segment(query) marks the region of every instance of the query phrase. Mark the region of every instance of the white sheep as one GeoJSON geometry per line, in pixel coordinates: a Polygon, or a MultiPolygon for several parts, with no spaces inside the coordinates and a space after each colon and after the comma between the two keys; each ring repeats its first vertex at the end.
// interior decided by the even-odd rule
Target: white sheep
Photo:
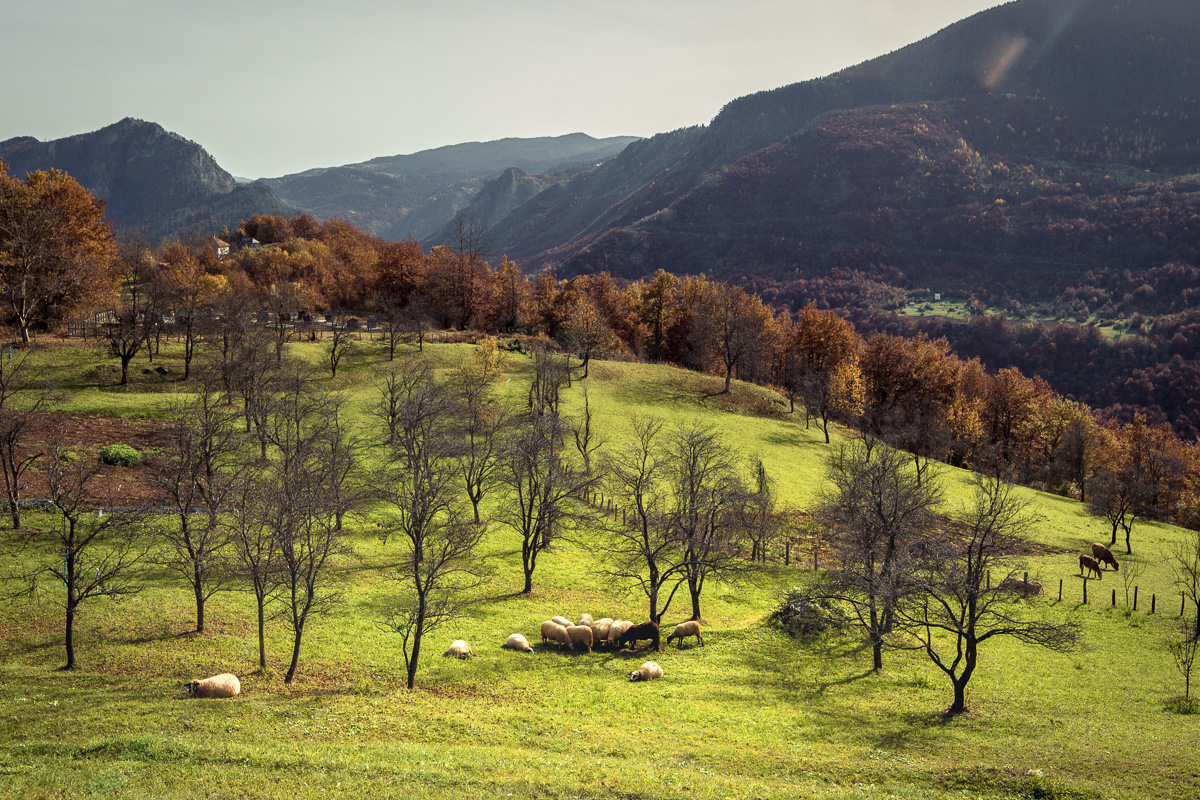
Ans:
{"type": "Polygon", "coordinates": [[[587,626],[589,627],[593,624],[594,620],[590,613],[583,613],[580,618],[578,624],[582,626],[587,626]]]}
{"type": "Polygon", "coordinates": [[[613,620],[609,618],[602,618],[601,620],[593,622],[590,626],[593,632],[594,644],[598,645],[602,642],[606,641],[613,620]]]}
{"type": "Polygon", "coordinates": [[[667,638],[668,645],[673,638],[678,640],[677,646],[681,646],[683,638],[692,636],[696,637],[700,645],[704,644],[701,631],[701,627],[698,621],[691,620],[679,624],[667,638]]]}
{"type": "Polygon", "coordinates": [[[460,639],[453,642],[444,654],[444,656],[451,656],[459,658],[467,658],[474,655],[472,650],[466,641],[460,639]]]}
{"type": "Polygon", "coordinates": [[[629,678],[630,682],[647,681],[663,677],[663,673],[662,669],[656,662],[648,661],[639,667],[638,670],[631,672],[629,678]]]}
{"type": "Polygon", "coordinates": [[[552,634],[555,627],[563,627],[552,620],[545,620],[541,626],[542,643],[555,640],[552,634]]]}
{"type": "Polygon", "coordinates": [[[566,629],[573,649],[576,644],[583,644],[589,653],[592,651],[593,639],[592,628],[582,625],[576,625],[566,629]]]}
{"type": "Polygon", "coordinates": [[[240,694],[240,681],[234,674],[224,673],[201,680],[194,680],[185,685],[192,697],[208,698],[228,698],[240,694]]]}
{"type": "Polygon", "coordinates": [[[517,633],[513,633],[508,637],[504,647],[511,649],[530,653],[534,652],[532,647],[524,635],[517,633]]]}
{"type": "Polygon", "coordinates": [[[548,629],[543,625],[543,635],[551,641],[557,642],[560,646],[570,648],[572,644],[567,628],[550,620],[548,629]]]}
{"type": "Polygon", "coordinates": [[[626,620],[620,620],[612,623],[609,628],[607,636],[607,640],[610,644],[614,645],[618,642],[620,638],[629,628],[633,626],[633,622],[626,620]]]}
{"type": "Polygon", "coordinates": [[[556,616],[552,618],[554,622],[566,628],[572,627],[575,623],[564,617],[560,616],[556,616]]]}

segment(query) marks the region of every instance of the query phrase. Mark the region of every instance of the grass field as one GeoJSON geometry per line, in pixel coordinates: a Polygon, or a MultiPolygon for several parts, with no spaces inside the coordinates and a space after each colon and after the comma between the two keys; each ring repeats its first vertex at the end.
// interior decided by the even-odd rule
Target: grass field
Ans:
{"type": "MultiPolygon", "coordinates": [[[[194,635],[189,592],[161,570],[146,569],[143,592],[127,601],[86,606],[77,633],[80,668],[64,673],[58,586],[44,585],[37,600],[0,600],[0,797],[567,797],[1170,798],[1200,797],[1200,764],[1195,755],[1200,716],[1173,713],[1168,706],[1183,690],[1166,645],[1178,624],[1179,601],[1163,551],[1184,533],[1148,523],[1135,529],[1135,555],[1145,561],[1138,612],[1126,609],[1119,575],[1090,583],[1091,605],[1082,606],[1074,554],[1107,536],[1104,525],[1068,499],[1026,492],[1040,518],[1035,537],[1048,551],[1023,563],[1051,591],[1039,614],[1077,617],[1086,637],[1079,651],[1060,656],[1004,640],[988,644],[968,693],[969,713],[948,721],[940,713],[951,701],[950,685],[917,651],[887,651],[882,674],[869,674],[870,656],[848,638],[799,643],[764,624],[783,592],[810,578],[803,566],[774,564],[746,582],[705,588],[705,646],[666,647],[658,654],[564,654],[536,643],[539,623],[554,614],[644,618],[645,603],[606,577],[593,532],[560,543],[539,562],[533,595],[521,597],[517,541],[495,524],[484,541],[492,574],[467,618],[432,635],[414,693],[406,691],[398,638],[379,626],[397,592],[388,567],[393,555],[366,519],[350,526],[355,555],[336,568],[345,601],[334,614],[311,623],[295,684],[282,683],[291,641],[278,621],[268,628],[271,669],[258,674],[253,601],[244,593],[220,593],[209,603],[209,631],[194,635]],[[227,701],[187,699],[184,682],[224,670],[240,675],[244,694],[227,701]],[[626,675],[651,656],[664,667],[663,680],[630,685],[626,675]],[[469,639],[477,657],[464,661],[439,657],[452,638],[469,639]],[[533,656],[499,649],[514,630],[536,641],[533,656]],[[1146,614],[1150,593],[1157,595],[1158,614],[1146,614]]],[[[763,457],[787,506],[805,510],[819,491],[827,444],[763,390],[739,385],[732,396],[715,396],[721,381],[661,366],[601,362],[585,384],[601,430],[610,441],[620,441],[636,414],[716,423],[745,454],[763,457]]],[[[104,355],[75,345],[40,355],[71,393],[71,412],[161,418],[181,386],[138,365],[128,392],[107,386],[104,355]]],[[[371,400],[371,372],[383,359],[366,344],[336,382],[360,410],[371,400]]],[[[523,399],[528,361],[514,356],[499,392],[523,399]]],[[[432,345],[424,356],[445,367],[472,356],[470,345],[432,345]]],[[[969,498],[969,475],[944,471],[948,511],[969,498]]],[[[40,554],[7,548],[6,575],[40,554]]],[[[296,354],[320,365],[320,343],[293,346],[296,354]]],[[[567,391],[566,413],[577,413],[583,398],[579,382],[567,391]]],[[[173,352],[158,362],[181,375],[173,352]]],[[[676,605],[666,621],[678,622],[687,613],[676,605]]]]}

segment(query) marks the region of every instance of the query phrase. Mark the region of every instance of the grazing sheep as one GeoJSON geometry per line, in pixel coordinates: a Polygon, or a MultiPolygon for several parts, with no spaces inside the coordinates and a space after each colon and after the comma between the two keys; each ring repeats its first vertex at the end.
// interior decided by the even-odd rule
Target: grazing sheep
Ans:
{"type": "Polygon", "coordinates": [[[240,681],[234,674],[224,673],[201,680],[194,680],[185,685],[192,697],[206,698],[228,698],[240,694],[240,681]]]}
{"type": "Polygon", "coordinates": [[[576,644],[581,644],[585,645],[588,652],[592,652],[593,638],[592,628],[584,625],[575,625],[566,629],[570,640],[571,647],[573,650],[576,644]]]}
{"type": "Polygon", "coordinates": [[[580,617],[578,624],[579,625],[591,626],[594,621],[593,616],[589,613],[583,613],[580,617]]]}
{"type": "Polygon", "coordinates": [[[552,634],[554,627],[560,627],[557,623],[552,620],[546,620],[541,625],[541,630],[542,642],[545,643],[548,641],[553,640],[552,634]]]}
{"type": "Polygon", "coordinates": [[[1115,571],[1119,571],[1119,563],[1108,547],[1100,543],[1093,543],[1091,546],[1093,556],[1097,562],[1111,565],[1115,571]]]}
{"type": "Polygon", "coordinates": [[[698,642],[702,646],[704,645],[700,625],[698,621],[692,620],[678,624],[666,640],[668,644],[674,639],[678,639],[677,647],[682,645],[682,640],[686,637],[695,636],[698,642]]]}
{"type": "Polygon", "coordinates": [[[1080,573],[1083,577],[1085,568],[1091,572],[1095,572],[1097,580],[1102,580],[1102,571],[1099,563],[1094,557],[1082,553],[1079,557],[1080,573]]]}
{"type": "Polygon", "coordinates": [[[547,631],[543,625],[543,633],[549,640],[559,644],[560,648],[565,647],[570,648],[572,645],[571,639],[568,633],[568,628],[550,621],[551,628],[547,631]]]}
{"type": "Polygon", "coordinates": [[[451,656],[459,658],[467,658],[474,655],[472,650],[466,641],[460,639],[453,642],[444,654],[444,656],[451,656]]]}
{"type": "Polygon", "coordinates": [[[610,626],[607,640],[609,644],[615,646],[621,635],[633,625],[632,621],[624,620],[614,621],[610,626]]]}
{"type": "Polygon", "coordinates": [[[639,667],[638,670],[631,672],[629,678],[630,682],[634,682],[647,681],[663,677],[663,673],[662,669],[656,662],[648,661],[639,667]]]}
{"type": "Polygon", "coordinates": [[[1024,597],[1029,597],[1041,594],[1042,587],[1039,582],[1032,580],[1028,580],[1014,576],[1007,577],[999,584],[998,589],[1002,591],[1011,591],[1020,594],[1024,597]]]}
{"type": "Polygon", "coordinates": [[[660,648],[660,633],[658,625],[651,621],[632,626],[621,635],[617,642],[617,649],[621,649],[628,643],[633,650],[639,640],[648,639],[652,641],[654,651],[660,648]]]}
{"type": "Polygon", "coordinates": [[[514,633],[509,636],[504,646],[506,648],[530,653],[534,652],[532,647],[524,635],[518,633],[514,633]]]}
{"type": "Polygon", "coordinates": [[[613,620],[609,618],[602,618],[601,620],[593,622],[590,626],[593,632],[593,639],[596,646],[606,642],[613,620]]]}
{"type": "Polygon", "coordinates": [[[560,616],[556,616],[552,618],[554,622],[564,627],[568,628],[576,624],[564,617],[560,616]]]}

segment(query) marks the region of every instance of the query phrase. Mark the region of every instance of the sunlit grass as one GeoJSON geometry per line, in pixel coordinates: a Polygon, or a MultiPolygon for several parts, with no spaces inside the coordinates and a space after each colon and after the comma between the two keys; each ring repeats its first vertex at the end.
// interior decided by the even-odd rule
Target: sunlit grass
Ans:
{"type": "MultiPolygon", "coordinates": [[[[1054,655],[1002,639],[986,645],[968,693],[969,714],[948,722],[940,713],[950,702],[950,684],[917,651],[887,651],[882,674],[869,674],[870,657],[844,638],[798,643],[763,624],[784,590],[807,580],[806,570],[774,564],[750,581],[705,588],[705,645],[634,653],[564,654],[541,644],[537,626],[553,614],[644,618],[645,602],[608,576],[594,530],[560,542],[540,560],[531,596],[514,595],[521,585],[514,535],[492,522],[483,545],[492,572],[467,617],[430,636],[414,693],[405,691],[399,641],[379,625],[398,594],[390,570],[395,548],[380,541],[371,518],[350,523],[355,556],[338,564],[335,577],[345,602],[309,628],[295,685],[281,683],[291,644],[279,622],[269,623],[269,671],[259,674],[252,599],[242,593],[219,593],[208,606],[209,631],[193,635],[189,592],[160,569],[147,569],[145,591],[128,601],[86,606],[78,631],[80,669],[65,674],[55,585],[44,585],[37,601],[2,600],[0,611],[0,797],[277,797],[645,797],[1187,797],[1199,793],[1193,751],[1200,718],[1166,710],[1183,689],[1165,646],[1180,608],[1161,552],[1181,535],[1170,525],[1135,527],[1134,552],[1146,559],[1138,613],[1108,606],[1112,587],[1125,600],[1118,574],[1089,583],[1091,605],[1081,606],[1075,554],[1108,535],[1104,525],[1071,500],[1025,491],[1040,519],[1033,536],[1053,551],[1030,555],[1023,564],[1050,595],[1039,613],[1076,616],[1086,636],[1081,650],[1054,655]],[[182,684],[223,670],[240,675],[244,694],[233,701],[188,700],[182,684]],[[626,675],[649,657],[663,665],[663,680],[630,685],[626,675]],[[468,638],[477,655],[467,662],[440,657],[451,639],[468,638]],[[536,648],[532,656],[499,648],[511,632],[524,632],[536,648]],[[1158,595],[1158,614],[1147,614],[1150,592],[1158,595]]],[[[719,425],[734,446],[767,462],[783,504],[804,510],[818,496],[827,444],[765,390],[739,384],[733,396],[718,395],[721,381],[666,367],[602,362],[584,383],[602,435],[618,445],[635,415],[656,415],[669,425],[697,422],[719,425]]],[[[157,417],[184,384],[139,372],[129,390],[116,391],[75,376],[105,360],[80,349],[42,354],[72,395],[68,411],[157,417]]],[[[387,361],[365,345],[331,381],[362,411],[372,400],[371,375],[387,361]]],[[[497,392],[515,402],[524,401],[528,360],[513,355],[497,392]]],[[[426,354],[447,370],[475,353],[471,345],[427,345],[426,354]]],[[[970,499],[970,475],[946,468],[947,511],[970,499]]],[[[320,368],[320,342],[290,348],[320,368]]],[[[566,390],[565,413],[582,409],[582,385],[566,390]]],[[[6,556],[7,571],[38,557],[29,550],[6,556]]],[[[165,347],[160,362],[176,373],[176,351],[165,347]]],[[[671,624],[687,615],[678,605],[666,617],[671,624]]],[[[490,517],[501,498],[484,503],[490,517]]]]}

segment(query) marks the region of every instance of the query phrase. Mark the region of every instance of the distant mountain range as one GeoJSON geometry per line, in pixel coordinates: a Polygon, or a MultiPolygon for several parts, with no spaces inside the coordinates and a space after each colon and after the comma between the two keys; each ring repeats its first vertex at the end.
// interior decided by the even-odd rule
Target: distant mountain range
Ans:
{"type": "Polygon", "coordinates": [[[16,171],[61,166],[109,201],[109,214],[120,225],[139,224],[153,233],[236,221],[251,214],[310,211],[320,218],[340,217],[387,239],[415,236],[427,247],[440,241],[446,225],[460,213],[485,231],[494,253],[506,253],[529,270],[552,267],[562,276],[602,270],[633,279],[662,268],[741,280],[786,302],[799,302],[806,280],[858,281],[861,276],[895,285],[1004,296],[1056,294],[1086,271],[1116,265],[1137,270],[1200,257],[1200,8],[1194,0],[1018,0],[963,20],[918,43],[830,76],[732,100],[710,124],[639,139],[594,139],[584,134],[457,145],[239,185],[198,146],[149,123],[129,119],[98,132],[47,143],[21,137],[0,144],[0,156],[16,171]]]}

